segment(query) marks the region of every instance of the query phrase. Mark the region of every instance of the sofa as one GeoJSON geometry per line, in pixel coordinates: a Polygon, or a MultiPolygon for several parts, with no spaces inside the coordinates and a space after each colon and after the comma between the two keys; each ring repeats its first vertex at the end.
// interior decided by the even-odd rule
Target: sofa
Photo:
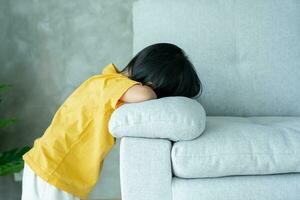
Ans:
{"type": "Polygon", "coordinates": [[[184,50],[194,65],[203,85],[203,93],[200,97],[190,98],[177,96],[160,98],[138,103],[123,105],[113,112],[109,122],[109,130],[115,137],[120,138],[120,173],[122,200],[300,200],[300,2],[295,0],[229,0],[225,1],[211,0],[140,0],[133,3],[133,51],[134,55],[144,47],[154,43],[167,42],[176,44],[184,50]]]}

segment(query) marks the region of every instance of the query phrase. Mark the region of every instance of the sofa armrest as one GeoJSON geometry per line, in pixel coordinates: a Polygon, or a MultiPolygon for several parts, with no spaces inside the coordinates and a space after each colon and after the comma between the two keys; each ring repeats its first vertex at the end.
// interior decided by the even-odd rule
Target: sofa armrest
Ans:
{"type": "Polygon", "coordinates": [[[176,96],[174,97],[167,97],[136,103],[126,103],[114,111],[111,116],[109,123],[109,130],[112,135],[118,138],[125,137],[134,137],[157,138],[168,139],[173,141],[186,140],[191,140],[201,135],[205,129],[206,113],[201,104],[196,100],[180,96],[176,96]]]}
{"type": "Polygon", "coordinates": [[[135,138],[136,137],[122,137],[120,141],[120,176],[122,200],[172,200],[172,175],[171,152],[171,148],[172,146],[171,141],[163,139],[135,138]]]}

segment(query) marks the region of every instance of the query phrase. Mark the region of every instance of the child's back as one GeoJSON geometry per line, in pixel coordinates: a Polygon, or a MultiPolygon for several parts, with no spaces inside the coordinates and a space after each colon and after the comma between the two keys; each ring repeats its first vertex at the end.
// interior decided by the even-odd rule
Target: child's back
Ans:
{"type": "Polygon", "coordinates": [[[122,102],[118,101],[128,88],[136,84],[142,85],[140,82],[134,81],[119,73],[113,64],[109,64],[104,69],[102,74],[93,76],[80,85],[66,100],[56,113],[50,125],[46,130],[43,136],[35,140],[33,148],[22,157],[26,163],[37,175],[47,182],[56,187],[82,198],[86,198],[88,194],[96,183],[99,177],[99,173],[102,168],[104,158],[115,143],[115,138],[108,132],[108,122],[111,114],[122,102]]]}

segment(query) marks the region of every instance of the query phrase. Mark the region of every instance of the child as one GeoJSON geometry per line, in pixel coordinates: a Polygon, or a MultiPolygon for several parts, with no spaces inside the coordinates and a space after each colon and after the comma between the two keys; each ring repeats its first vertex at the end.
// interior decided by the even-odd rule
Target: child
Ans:
{"type": "Polygon", "coordinates": [[[92,76],[81,84],[65,101],[60,107],[55,114],[50,125],[46,130],[43,136],[35,140],[33,148],[23,156],[25,163],[23,175],[22,196],[22,200],[73,200],[86,199],[90,192],[97,182],[102,168],[105,157],[115,143],[115,138],[108,132],[108,123],[112,112],[124,103],[134,103],[169,96],[180,96],[193,97],[202,93],[202,85],[192,64],[188,59],[183,50],[175,45],[168,43],[157,43],[149,46],[145,48],[136,55],[122,71],[119,71],[113,63],[109,64],[103,69],[102,74],[92,76]]]}

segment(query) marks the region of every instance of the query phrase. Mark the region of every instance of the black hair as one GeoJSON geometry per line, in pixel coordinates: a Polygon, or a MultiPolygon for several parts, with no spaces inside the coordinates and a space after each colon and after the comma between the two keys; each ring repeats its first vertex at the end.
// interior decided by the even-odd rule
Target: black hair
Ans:
{"type": "Polygon", "coordinates": [[[175,45],[170,43],[157,43],[146,47],[136,54],[128,64],[121,72],[128,71],[128,77],[133,80],[140,82],[144,85],[148,85],[153,89],[156,94],[158,98],[169,96],[180,96],[191,97],[200,96],[202,92],[202,85],[200,80],[192,63],[190,62],[188,57],[182,49],[175,45]]]}

